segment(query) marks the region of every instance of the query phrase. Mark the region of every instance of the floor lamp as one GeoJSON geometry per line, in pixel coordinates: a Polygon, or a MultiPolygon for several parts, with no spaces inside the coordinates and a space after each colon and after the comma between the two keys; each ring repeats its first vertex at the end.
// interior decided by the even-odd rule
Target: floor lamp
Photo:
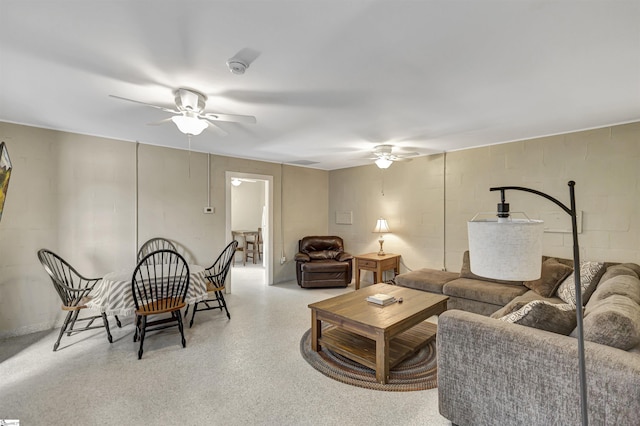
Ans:
{"type": "Polygon", "coordinates": [[[582,425],[588,425],[587,406],[587,395],[583,327],[583,313],[577,223],[577,214],[575,203],[574,181],[569,181],[570,208],[551,196],[536,190],[516,186],[494,187],[489,191],[501,191],[501,201],[498,205],[498,220],[475,220],[475,216],[468,224],[470,263],[471,271],[475,274],[489,278],[526,281],[539,278],[541,269],[543,221],[539,221],[511,219],[509,211],[509,204],[505,202],[505,190],[515,190],[529,192],[550,200],[571,216],[573,240],[573,258],[576,299],[576,312],[580,383],[580,394],[582,425]]]}

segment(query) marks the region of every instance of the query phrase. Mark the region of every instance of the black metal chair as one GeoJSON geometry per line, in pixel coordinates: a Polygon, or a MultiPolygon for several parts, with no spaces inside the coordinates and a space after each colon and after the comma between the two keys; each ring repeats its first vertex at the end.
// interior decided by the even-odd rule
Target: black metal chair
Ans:
{"type": "MultiPolygon", "coordinates": [[[[37,254],[39,259],[45,270],[50,277],[62,303],[61,309],[67,312],[57,340],[53,347],[53,352],[58,349],[62,336],[67,332],[67,336],[84,331],[104,327],[107,334],[108,342],[113,343],[106,314],[96,315],[78,319],[80,311],[86,308],[86,304],[91,300],[90,293],[94,287],[102,278],[85,278],[67,262],[58,255],[46,249],[40,249],[37,254]],[[77,322],[84,322],[89,321],[84,327],[74,328],[77,322]],[[92,326],[93,322],[101,317],[103,324],[92,326]]],[[[121,324],[116,315],[115,320],[120,328],[121,324]]]]}
{"type": "MultiPolygon", "coordinates": [[[[162,250],[171,250],[177,252],[177,248],[173,242],[167,239],[163,238],[152,238],[144,243],[140,248],[137,254],[137,260],[138,262],[144,257],[150,253],[155,251],[162,250]]],[[[149,257],[147,261],[151,264],[156,264],[160,260],[153,257],[149,257]]]]}
{"type": "MultiPolygon", "coordinates": [[[[206,268],[207,287],[207,291],[210,295],[208,299],[195,303],[190,323],[190,328],[193,324],[196,312],[214,309],[224,309],[229,320],[230,316],[223,293],[225,289],[225,285],[226,277],[230,268],[239,241],[232,240],[221,253],[211,267],[206,268]]],[[[188,312],[188,306],[185,315],[185,319],[188,312]]]]}
{"type": "Polygon", "coordinates": [[[184,258],[176,252],[171,250],[157,250],[146,255],[139,262],[134,271],[132,279],[132,292],[136,308],[134,342],[140,340],[138,359],[142,358],[144,340],[146,332],[163,329],[178,325],[182,340],[182,347],[186,346],[180,309],[185,307],[185,300],[189,285],[189,267],[184,258]],[[168,314],[172,316],[148,321],[148,316],[168,314]]]}

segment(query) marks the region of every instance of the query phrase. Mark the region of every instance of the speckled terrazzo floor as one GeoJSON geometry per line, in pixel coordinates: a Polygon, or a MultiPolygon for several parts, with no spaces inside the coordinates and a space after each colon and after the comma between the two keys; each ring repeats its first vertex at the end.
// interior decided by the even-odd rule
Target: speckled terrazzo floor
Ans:
{"type": "Polygon", "coordinates": [[[262,269],[249,266],[232,268],[232,294],[226,295],[232,320],[219,311],[198,312],[193,328],[186,330],[187,348],[182,349],[177,328],[148,334],[142,361],[136,360],[137,343],[132,342],[133,328],[130,318],[125,318],[121,330],[112,322],[113,343],[109,345],[103,331],[97,330],[63,338],[58,352],[51,351],[59,329],[0,341],[0,418],[20,419],[22,425],[277,425],[451,425],[437,413],[437,389],[414,392],[384,392],[349,386],[325,377],[306,363],[299,353],[299,339],[310,326],[309,304],[354,289],[300,289],[295,282],[271,286],[261,284],[262,269]]]}

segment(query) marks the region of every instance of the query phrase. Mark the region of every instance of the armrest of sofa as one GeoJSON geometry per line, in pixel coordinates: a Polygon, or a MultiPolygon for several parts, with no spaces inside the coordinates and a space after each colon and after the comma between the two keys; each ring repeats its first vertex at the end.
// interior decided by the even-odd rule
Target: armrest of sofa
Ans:
{"type": "MultiPolygon", "coordinates": [[[[525,424],[529,425],[580,424],[578,343],[575,338],[513,324],[475,314],[452,309],[439,316],[437,336],[439,409],[441,414],[455,424],[465,425],[525,424]]],[[[637,421],[637,414],[640,410],[640,355],[591,342],[585,342],[588,412],[589,422],[593,424],[632,424],[637,421]]]]}

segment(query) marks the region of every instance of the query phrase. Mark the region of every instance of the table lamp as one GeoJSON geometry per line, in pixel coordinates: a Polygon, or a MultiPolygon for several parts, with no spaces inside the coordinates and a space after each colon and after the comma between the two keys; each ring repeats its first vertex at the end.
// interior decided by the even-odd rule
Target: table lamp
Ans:
{"type": "Polygon", "coordinates": [[[380,245],[380,250],[378,253],[379,257],[385,255],[383,250],[384,236],[383,234],[391,232],[386,219],[382,218],[379,218],[376,223],[374,230],[372,232],[381,234],[378,241],[380,245]]]}

